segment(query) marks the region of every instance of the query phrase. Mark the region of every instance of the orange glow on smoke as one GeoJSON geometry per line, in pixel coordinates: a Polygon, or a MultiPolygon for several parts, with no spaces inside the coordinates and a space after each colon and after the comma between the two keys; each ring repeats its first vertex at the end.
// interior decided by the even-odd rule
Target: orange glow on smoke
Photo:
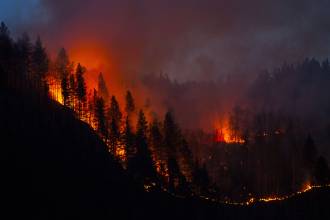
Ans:
{"type": "MultiPolygon", "coordinates": [[[[108,51],[101,45],[96,42],[80,40],[80,41],[73,43],[71,47],[68,50],[71,60],[77,64],[78,62],[82,64],[87,70],[85,77],[88,88],[93,89],[93,88],[97,89],[97,77],[100,72],[104,72],[104,75],[113,74],[115,71],[112,63],[111,62],[111,57],[108,51]]],[[[112,78],[115,76],[111,76],[112,78]]]]}
{"type": "Polygon", "coordinates": [[[74,46],[71,47],[68,51],[72,60],[76,62],[80,62],[81,63],[89,69],[92,70],[98,69],[96,70],[108,69],[111,65],[111,61],[109,53],[102,45],[97,45],[99,44],[95,43],[80,41],[81,42],[76,42],[74,46]]]}

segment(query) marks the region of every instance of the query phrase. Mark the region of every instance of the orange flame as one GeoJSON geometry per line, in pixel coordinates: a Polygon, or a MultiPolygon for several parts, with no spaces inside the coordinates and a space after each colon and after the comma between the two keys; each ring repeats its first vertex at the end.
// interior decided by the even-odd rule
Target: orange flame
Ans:
{"type": "Polygon", "coordinates": [[[63,104],[63,99],[62,95],[61,88],[59,80],[58,80],[54,77],[52,75],[48,75],[46,79],[49,87],[49,92],[52,99],[60,103],[61,104],[63,104]]]}
{"type": "Polygon", "coordinates": [[[226,119],[219,120],[215,123],[214,140],[215,143],[236,143],[241,144],[245,143],[245,139],[244,141],[241,137],[233,137],[232,133],[233,133],[230,129],[228,119],[224,118],[226,119]]]}

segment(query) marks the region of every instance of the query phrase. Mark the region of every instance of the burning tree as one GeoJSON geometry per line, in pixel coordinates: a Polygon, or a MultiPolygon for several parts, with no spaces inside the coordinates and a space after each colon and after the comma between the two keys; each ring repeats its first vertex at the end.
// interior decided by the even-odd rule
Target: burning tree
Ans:
{"type": "Polygon", "coordinates": [[[76,93],[78,101],[78,117],[81,119],[83,119],[84,115],[84,110],[86,106],[86,100],[87,102],[86,93],[86,85],[85,81],[84,76],[83,76],[86,71],[86,70],[79,62],[76,69],[76,80],[77,82],[76,93]]]}

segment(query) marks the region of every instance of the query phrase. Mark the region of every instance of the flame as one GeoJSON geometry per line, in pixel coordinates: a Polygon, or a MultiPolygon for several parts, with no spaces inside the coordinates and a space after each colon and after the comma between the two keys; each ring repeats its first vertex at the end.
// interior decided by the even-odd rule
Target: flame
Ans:
{"type": "Polygon", "coordinates": [[[226,119],[219,120],[215,123],[214,140],[215,143],[236,143],[241,144],[246,143],[244,142],[246,141],[239,137],[233,137],[232,133],[233,133],[230,129],[228,119],[224,118],[226,119]]]}
{"type": "Polygon", "coordinates": [[[299,194],[302,193],[306,192],[310,190],[314,187],[318,187],[317,186],[313,186],[309,183],[311,182],[307,182],[303,187],[302,190],[298,192],[299,194]]]}
{"type": "MultiPolygon", "coordinates": [[[[221,201],[211,198],[205,197],[201,195],[200,198],[214,202],[220,202],[225,204],[234,205],[247,206],[252,205],[258,202],[265,202],[280,201],[288,199],[316,188],[326,187],[330,187],[330,184],[323,186],[317,185],[313,185],[309,182],[306,183],[301,190],[291,194],[282,196],[273,196],[258,198],[251,197],[247,201],[243,202],[221,201]]],[[[231,132],[228,125],[228,120],[226,120],[224,124],[219,123],[216,127],[215,132],[214,141],[218,143],[220,142],[225,143],[237,143],[242,144],[246,141],[240,138],[233,139],[231,136],[231,132]]],[[[59,81],[51,74],[47,76],[47,81],[49,86],[49,90],[51,98],[63,105],[63,100],[59,81]]],[[[152,158],[155,160],[157,172],[164,176],[166,179],[168,176],[168,167],[162,167],[162,161],[156,158],[152,158]]],[[[126,153],[124,145],[118,144],[117,152],[113,152],[121,161],[124,165],[126,158],[126,153]]],[[[154,183],[144,184],[144,190],[148,192],[157,185],[154,183]]],[[[96,131],[96,126],[93,122],[88,120],[88,118],[81,118],[81,120],[87,123],[96,131]]],[[[172,195],[177,197],[179,196],[174,194],[172,195]]],[[[162,190],[167,191],[166,188],[162,190]]],[[[107,144],[106,140],[103,141],[107,144]]]]}
{"type": "Polygon", "coordinates": [[[49,87],[49,93],[52,99],[60,103],[61,104],[63,104],[63,98],[61,90],[61,86],[59,80],[57,80],[54,76],[50,75],[48,75],[46,79],[49,87]]]}
{"type": "Polygon", "coordinates": [[[224,132],[223,133],[223,129],[215,129],[214,140],[216,143],[220,143],[222,142],[226,143],[228,140],[228,134],[224,132]]]}

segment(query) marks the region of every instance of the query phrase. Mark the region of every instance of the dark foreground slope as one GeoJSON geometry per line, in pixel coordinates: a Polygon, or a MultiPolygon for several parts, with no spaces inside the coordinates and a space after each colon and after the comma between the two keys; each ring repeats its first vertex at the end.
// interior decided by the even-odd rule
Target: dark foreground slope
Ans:
{"type": "Polygon", "coordinates": [[[135,198],[139,197],[139,191],[130,185],[120,166],[110,156],[101,140],[91,131],[87,125],[75,119],[70,111],[49,100],[27,95],[18,94],[13,91],[8,91],[1,90],[0,100],[1,106],[1,159],[6,172],[1,179],[5,186],[6,203],[12,210],[11,214],[25,217],[30,216],[59,219],[65,217],[91,217],[95,218],[123,213],[127,206],[131,206],[135,198]],[[128,198],[134,198],[129,202],[128,198]]]}
{"type": "MultiPolygon", "coordinates": [[[[164,193],[156,192],[152,194],[146,193],[133,182],[113,157],[107,152],[107,148],[88,125],[76,119],[70,110],[47,98],[39,96],[33,91],[0,88],[0,121],[1,171],[1,197],[2,205],[0,215],[0,219],[34,219],[161,219],[187,217],[188,213],[192,213],[190,203],[183,200],[176,199],[164,193]]],[[[199,216],[205,216],[203,209],[197,204],[199,216]]]]}
{"type": "Polygon", "coordinates": [[[190,219],[315,219],[329,219],[330,202],[330,189],[318,189],[287,201],[256,204],[250,207],[228,206],[212,203],[194,198],[186,199],[176,199],[162,192],[146,193],[137,187],[125,173],[117,162],[108,154],[106,147],[87,125],[77,120],[69,110],[49,100],[14,90],[0,88],[0,115],[1,171],[1,219],[190,219]]]}

